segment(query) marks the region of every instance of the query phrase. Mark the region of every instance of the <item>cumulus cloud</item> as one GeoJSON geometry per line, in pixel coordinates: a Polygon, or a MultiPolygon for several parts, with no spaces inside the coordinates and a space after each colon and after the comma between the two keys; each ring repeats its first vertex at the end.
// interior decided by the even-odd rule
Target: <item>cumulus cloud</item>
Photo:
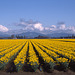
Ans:
{"type": "Polygon", "coordinates": [[[51,28],[56,28],[56,25],[51,25],[51,28]]]}
{"type": "Polygon", "coordinates": [[[67,29],[66,28],[65,24],[63,24],[59,26],[59,29],[63,30],[67,29]]]}
{"type": "Polygon", "coordinates": [[[59,26],[58,29],[60,31],[73,34],[74,33],[75,35],[75,26],[70,26],[66,27],[66,24],[63,22],[58,23],[59,26]]]}
{"type": "Polygon", "coordinates": [[[71,27],[67,27],[66,30],[70,33],[74,33],[75,35],[75,26],[69,26],[71,27]]]}
{"type": "Polygon", "coordinates": [[[57,25],[52,25],[50,28],[51,31],[61,32],[65,33],[69,33],[73,34],[74,33],[75,35],[75,26],[72,26],[66,27],[66,24],[62,23],[60,23],[60,24],[56,26],[57,25]]]}
{"type": "MultiPolygon", "coordinates": [[[[30,20],[26,21],[24,19],[20,19],[20,22],[15,24],[17,25],[15,26],[18,26],[22,28],[23,31],[33,31],[45,33],[50,33],[55,32],[60,33],[58,32],[62,32],[66,33],[64,32],[69,33],[75,33],[75,27],[73,26],[68,26],[68,28],[64,22],[60,22],[56,24],[58,25],[52,25],[48,27],[44,27],[43,24],[37,21],[30,20]]],[[[17,27],[17,28],[18,28],[19,27],[17,27]]]]}
{"type": "Polygon", "coordinates": [[[2,25],[0,25],[0,32],[7,32],[8,30],[8,28],[2,25]]]}
{"type": "Polygon", "coordinates": [[[42,31],[44,30],[44,28],[41,23],[36,23],[35,25],[34,23],[34,28],[39,30],[42,31]]]}
{"type": "Polygon", "coordinates": [[[46,30],[50,30],[50,28],[48,27],[43,28],[46,30]]]}
{"type": "Polygon", "coordinates": [[[50,30],[55,31],[56,29],[56,25],[51,25],[50,30]]]}
{"type": "Polygon", "coordinates": [[[16,25],[19,26],[23,27],[23,30],[36,30],[43,31],[44,29],[44,28],[40,22],[37,22],[32,20],[26,21],[21,19],[19,24],[18,22],[16,25]]]}
{"type": "Polygon", "coordinates": [[[52,25],[49,27],[45,27],[44,30],[49,30],[47,31],[51,30],[49,31],[53,30],[52,31],[56,30],[56,25],[52,25]]]}

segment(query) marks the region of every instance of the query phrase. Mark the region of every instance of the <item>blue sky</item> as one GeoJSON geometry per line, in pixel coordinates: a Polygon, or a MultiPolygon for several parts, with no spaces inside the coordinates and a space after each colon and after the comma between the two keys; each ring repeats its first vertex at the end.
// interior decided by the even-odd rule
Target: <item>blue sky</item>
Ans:
{"type": "Polygon", "coordinates": [[[14,23],[19,23],[20,21],[20,19],[26,19],[24,20],[29,21],[30,19],[34,21],[39,21],[43,26],[44,27],[50,27],[52,25],[57,25],[58,22],[63,22],[67,25],[65,26],[75,26],[75,0],[0,0],[0,25],[2,25],[10,29],[14,29],[19,28],[22,26],[15,27],[14,23]]]}

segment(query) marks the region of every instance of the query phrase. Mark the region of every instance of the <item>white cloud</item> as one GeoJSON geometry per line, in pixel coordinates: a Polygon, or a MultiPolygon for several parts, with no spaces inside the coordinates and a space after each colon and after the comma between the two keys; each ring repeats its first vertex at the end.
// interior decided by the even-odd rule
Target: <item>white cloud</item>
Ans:
{"type": "Polygon", "coordinates": [[[52,31],[51,30],[53,31],[56,30],[56,25],[51,25],[50,27],[46,27],[43,29],[50,31],[48,30],[52,31]]]}
{"type": "Polygon", "coordinates": [[[45,30],[50,30],[50,28],[49,27],[45,27],[45,30]]]}
{"type": "Polygon", "coordinates": [[[59,27],[59,29],[64,30],[66,28],[65,24],[61,24],[59,27]]]}
{"type": "Polygon", "coordinates": [[[75,35],[75,26],[71,26],[66,28],[69,32],[70,33],[74,33],[75,35]]]}
{"type": "Polygon", "coordinates": [[[51,28],[50,26],[49,30],[54,31],[56,30],[56,25],[51,25],[51,28]]]}
{"type": "Polygon", "coordinates": [[[8,30],[8,28],[2,25],[0,25],[0,32],[7,32],[8,30]]]}
{"type": "Polygon", "coordinates": [[[24,27],[23,30],[26,30],[31,31],[29,30],[33,31],[35,29],[33,27],[27,26],[28,27],[24,27]]]}
{"type": "Polygon", "coordinates": [[[56,25],[51,25],[51,28],[56,28],[56,25]]]}
{"type": "Polygon", "coordinates": [[[61,32],[66,33],[75,34],[75,26],[70,26],[68,27],[67,28],[65,24],[61,24],[59,25],[55,26],[57,25],[51,25],[51,27],[45,27],[45,30],[48,31],[50,30],[50,32],[54,32],[59,33],[61,32]]]}
{"type": "Polygon", "coordinates": [[[21,19],[20,23],[18,23],[15,25],[23,27],[23,30],[36,30],[43,31],[44,29],[44,28],[40,22],[33,22],[33,20],[26,21],[22,20],[21,19]]]}
{"type": "MultiPolygon", "coordinates": [[[[74,33],[75,35],[75,26],[71,26],[67,27],[66,26],[65,24],[59,24],[61,25],[54,27],[56,28],[50,28],[50,30],[55,31],[58,33],[59,32],[61,32],[73,34],[74,33]]],[[[54,26],[55,26],[55,25],[54,24],[54,26]]]]}
{"type": "Polygon", "coordinates": [[[42,31],[44,30],[44,28],[41,23],[36,23],[35,25],[34,23],[34,28],[39,30],[42,31]]]}
{"type": "MultiPolygon", "coordinates": [[[[67,27],[64,22],[57,23],[59,24],[57,25],[52,25],[49,27],[44,27],[42,23],[36,21],[30,20],[26,21],[24,20],[20,20],[20,22],[14,25],[19,26],[21,27],[23,31],[30,31],[43,32],[43,33],[46,32],[48,33],[53,32],[59,33],[60,32],[73,33],[75,33],[75,27],[73,26],[69,26],[67,27]]],[[[17,28],[18,28],[18,27],[17,26],[17,28]]]]}

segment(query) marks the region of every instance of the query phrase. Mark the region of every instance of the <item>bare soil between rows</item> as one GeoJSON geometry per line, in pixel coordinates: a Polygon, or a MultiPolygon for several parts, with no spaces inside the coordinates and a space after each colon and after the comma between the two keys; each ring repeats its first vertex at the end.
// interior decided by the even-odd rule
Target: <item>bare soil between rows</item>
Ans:
{"type": "Polygon", "coordinates": [[[24,71],[15,72],[9,73],[11,72],[0,71],[0,75],[75,75],[75,72],[74,72],[70,70],[67,71],[67,72],[55,70],[51,73],[43,72],[38,71],[36,72],[22,72],[24,71]]]}

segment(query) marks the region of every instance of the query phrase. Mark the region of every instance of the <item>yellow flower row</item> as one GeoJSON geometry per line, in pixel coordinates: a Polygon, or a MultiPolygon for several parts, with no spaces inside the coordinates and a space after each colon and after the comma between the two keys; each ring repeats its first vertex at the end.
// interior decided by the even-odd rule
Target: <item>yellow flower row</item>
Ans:
{"type": "Polygon", "coordinates": [[[16,43],[14,46],[1,52],[0,51],[0,56],[1,56],[13,50],[22,43],[17,44],[19,43],[16,43]]]}
{"type": "Polygon", "coordinates": [[[50,56],[56,58],[60,56],[54,52],[50,50],[49,50],[41,45],[35,42],[38,46],[42,48],[42,50],[49,54],[50,56]]]}
{"type": "Polygon", "coordinates": [[[21,49],[24,44],[25,43],[22,44],[18,47],[12,51],[6,54],[4,54],[6,55],[0,58],[0,62],[3,63],[1,62],[5,63],[9,62],[13,56],[15,56],[17,52],[21,49]]]}
{"type": "Polygon", "coordinates": [[[17,40],[0,40],[0,52],[1,52],[8,49],[13,47],[14,46],[15,46],[19,43],[21,43],[20,39],[19,41],[17,40]]]}
{"type": "Polygon", "coordinates": [[[15,65],[19,64],[20,66],[20,62],[22,64],[24,64],[24,63],[26,59],[26,54],[28,47],[28,42],[27,42],[23,49],[21,51],[18,55],[16,59],[14,61],[15,65]]]}
{"type": "Polygon", "coordinates": [[[35,47],[39,54],[39,56],[41,56],[46,63],[54,62],[55,61],[44,52],[35,44],[33,43],[35,47]]]}
{"type": "Polygon", "coordinates": [[[39,62],[38,59],[39,61],[38,57],[37,57],[32,45],[30,41],[29,44],[29,61],[30,65],[39,65],[39,62]]]}
{"type": "Polygon", "coordinates": [[[42,45],[46,46],[47,48],[56,53],[63,55],[65,57],[69,58],[70,60],[74,60],[75,62],[75,51],[74,53],[75,48],[74,50],[75,43],[71,42],[73,43],[69,42],[63,42],[58,40],[54,41],[56,40],[48,40],[44,41],[40,41],[42,42],[38,41],[38,43],[40,43],[42,45]],[[65,45],[66,45],[66,46],[65,47],[65,45]]]}
{"type": "Polygon", "coordinates": [[[15,65],[19,65],[19,67],[27,61],[25,61],[26,59],[26,54],[28,46],[28,42],[29,44],[29,53],[28,51],[29,55],[29,64],[32,65],[36,65],[38,64],[39,66],[39,60],[33,47],[34,44],[34,46],[35,48],[39,54],[39,56],[41,56],[45,62],[50,63],[50,62],[54,62],[53,58],[52,60],[53,57],[57,59],[55,60],[61,63],[64,62],[68,62],[68,59],[75,61],[75,39],[22,39],[24,40],[20,39],[18,41],[18,39],[16,40],[0,40],[0,56],[2,56],[1,58],[0,59],[0,63],[3,63],[1,64],[9,62],[12,58],[13,57],[18,53],[16,52],[20,52],[19,51],[25,43],[27,40],[27,43],[26,44],[17,57],[14,61],[15,65]],[[42,49],[42,50],[39,48],[40,46],[42,49]],[[32,46],[31,41],[33,44],[33,45],[32,46]],[[63,58],[60,56],[64,56],[63,58]],[[50,56],[47,55],[49,54],[50,56]],[[1,55],[5,55],[3,56],[1,55]],[[20,63],[22,64],[19,64],[20,63]]]}
{"type": "Polygon", "coordinates": [[[60,57],[61,58],[56,58],[57,61],[61,63],[68,62],[68,59],[60,57]]]}

